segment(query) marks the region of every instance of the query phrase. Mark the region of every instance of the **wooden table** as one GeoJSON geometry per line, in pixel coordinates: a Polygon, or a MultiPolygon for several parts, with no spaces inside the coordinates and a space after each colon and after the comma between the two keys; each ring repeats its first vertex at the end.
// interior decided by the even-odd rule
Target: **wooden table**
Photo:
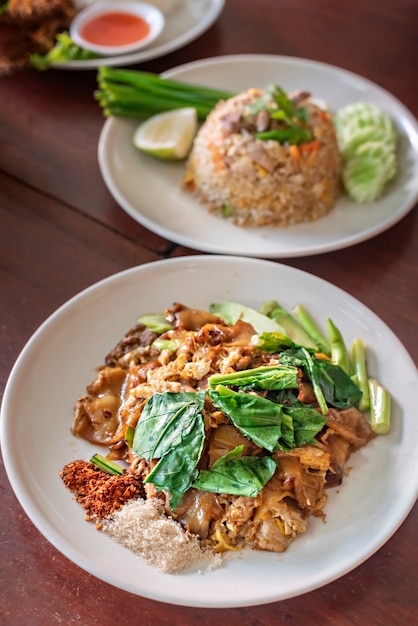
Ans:
{"type": "MultiPolygon", "coordinates": [[[[115,203],[103,183],[97,163],[97,143],[104,119],[92,96],[96,83],[96,71],[76,72],[53,70],[43,73],[28,71],[0,80],[0,380],[3,389],[15,359],[39,324],[65,301],[84,288],[120,270],[157,259],[197,253],[151,233],[128,217],[115,203]]],[[[167,605],[125,593],[89,575],[58,553],[34,527],[16,500],[1,465],[0,624],[19,626],[142,624],[147,625],[275,625],[375,625],[412,624],[418,613],[417,577],[418,569],[417,506],[398,531],[377,553],[346,576],[309,594],[266,606],[231,609],[197,609],[167,605]]],[[[140,68],[158,72],[198,58],[240,53],[268,53],[303,57],[330,63],[360,74],[386,88],[401,100],[414,114],[418,113],[416,66],[418,60],[417,19],[418,5],[412,0],[381,0],[377,3],[334,0],[228,0],[220,19],[200,38],[172,54],[143,64],[140,68]]],[[[366,304],[392,328],[417,362],[418,344],[416,329],[418,306],[418,212],[412,211],[397,225],[369,241],[344,250],[310,257],[285,259],[284,263],[310,272],[336,284],[366,304]]]]}

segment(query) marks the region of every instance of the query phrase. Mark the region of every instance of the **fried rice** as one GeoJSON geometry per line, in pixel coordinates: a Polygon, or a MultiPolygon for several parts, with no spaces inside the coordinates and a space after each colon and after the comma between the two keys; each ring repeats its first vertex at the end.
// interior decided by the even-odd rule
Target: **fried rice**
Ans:
{"type": "Polygon", "coordinates": [[[331,211],[340,192],[342,162],[330,113],[313,103],[308,94],[288,96],[306,109],[306,121],[304,125],[311,135],[310,141],[295,144],[269,139],[260,139],[255,135],[262,130],[273,127],[275,122],[269,119],[266,109],[255,115],[250,115],[251,105],[265,95],[264,90],[250,89],[226,101],[221,101],[209,115],[196,136],[188,161],[184,184],[210,212],[243,227],[282,227],[303,222],[315,221],[331,211]]]}

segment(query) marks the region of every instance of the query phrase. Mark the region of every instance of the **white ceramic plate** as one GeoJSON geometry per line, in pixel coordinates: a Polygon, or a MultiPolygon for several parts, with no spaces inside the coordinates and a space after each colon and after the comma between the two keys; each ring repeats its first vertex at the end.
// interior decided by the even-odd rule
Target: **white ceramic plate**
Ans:
{"type": "MultiPolygon", "coordinates": [[[[61,63],[55,63],[50,66],[58,69],[73,70],[84,70],[95,69],[101,66],[116,66],[121,67],[140,63],[163,56],[183,47],[196,39],[212,26],[219,16],[223,9],[225,0],[174,0],[176,5],[174,10],[165,14],[166,20],[164,29],[160,36],[146,49],[124,55],[101,57],[97,59],[77,60],[61,63]]],[[[79,2],[80,7],[93,3],[90,1],[79,2]]]]}
{"type": "Polygon", "coordinates": [[[309,91],[318,98],[325,99],[334,111],[348,103],[361,100],[375,102],[393,116],[400,134],[399,151],[399,174],[379,201],[366,205],[355,204],[346,197],[341,197],[333,211],[327,216],[314,223],[297,225],[284,229],[241,229],[210,214],[187,193],[180,188],[184,171],[184,163],[166,163],[141,153],[132,145],[132,136],[137,123],[130,120],[108,118],[100,136],[98,153],[100,166],[105,183],[116,201],[129,215],[149,229],[176,243],[205,252],[274,258],[294,257],[317,254],[347,247],[368,239],[391,227],[410,211],[418,199],[418,124],[412,114],[393,96],[368,80],[341,69],[321,63],[295,58],[259,55],[236,55],[194,62],[169,71],[164,74],[187,82],[240,91],[253,86],[262,88],[274,81],[287,90],[301,89],[309,91]]]}
{"type": "Polygon", "coordinates": [[[72,299],[47,320],[33,336],[18,359],[6,387],[1,414],[1,440],[5,466],[14,491],[30,519],[50,542],[73,562],[100,579],[135,594],[173,604],[208,607],[234,607],[267,603],[292,597],[325,585],[353,569],[379,549],[398,528],[415,502],[418,484],[416,398],[418,375],[410,356],[390,329],[365,306],[333,285],[306,273],[274,262],[239,257],[207,255],[186,257],[147,264],[118,274],[98,283],[72,299]],[[234,557],[224,568],[200,572],[197,568],[177,575],[164,574],[146,564],[132,553],[95,529],[94,525],[84,521],[84,512],[61,482],[59,472],[66,463],[77,458],[89,459],[98,448],[70,435],[74,403],[95,375],[95,369],[141,313],[161,311],[175,301],[203,309],[213,301],[223,299],[235,300],[254,307],[271,298],[276,298],[289,309],[301,301],[321,325],[329,315],[343,331],[347,342],[362,337],[369,351],[369,368],[391,392],[393,397],[392,429],[388,436],[377,438],[350,459],[352,469],[341,489],[330,491],[326,507],[327,523],[314,518],[306,534],[302,535],[282,555],[248,550],[234,557]]]}

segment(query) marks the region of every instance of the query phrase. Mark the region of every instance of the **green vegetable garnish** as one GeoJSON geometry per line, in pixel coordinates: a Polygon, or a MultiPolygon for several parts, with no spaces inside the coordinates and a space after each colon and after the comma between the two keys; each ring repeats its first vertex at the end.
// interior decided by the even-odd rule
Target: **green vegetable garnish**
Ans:
{"type": "Polygon", "coordinates": [[[45,70],[55,63],[64,63],[75,60],[83,60],[99,58],[97,54],[91,52],[81,48],[75,44],[67,32],[56,34],[56,44],[47,54],[43,55],[36,53],[30,54],[30,62],[32,66],[39,70],[45,70]]]}
{"type": "Polygon", "coordinates": [[[311,339],[319,348],[326,355],[330,356],[331,352],[331,348],[328,339],[323,334],[310,314],[303,305],[299,304],[294,308],[293,313],[299,323],[304,329],[311,339]]]}
{"type": "Polygon", "coordinates": [[[256,134],[257,138],[264,140],[272,139],[281,143],[300,144],[298,143],[308,142],[312,140],[312,135],[310,131],[306,129],[296,126],[292,126],[292,127],[261,132],[256,134]]]}
{"type": "MultiPolygon", "coordinates": [[[[315,435],[323,428],[327,420],[324,416],[319,413],[316,409],[307,407],[303,405],[301,406],[287,407],[283,407],[283,413],[287,418],[291,418],[293,438],[290,442],[290,447],[299,447],[309,443],[313,443],[315,435]]],[[[283,421],[289,428],[289,419],[283,419],[283,421]]],[[[285,432],[281,438],[286,442],[285,432]]]]}
{"type": "Polygon", "coordinates": [[[242,456],[244,446],[241,445],[232,450],[224,456],[218,459],[213,464],[210,470],[201,470],[198,477],[193,483],[192,487],[202,490],[215,493],[221,493],[251,497],[256,497],[260,491],[267,483],[273,475],[277,467],[275,461],[270,457],[248,457],[242,456]]]}
{"type": "Polygon", "coordinates": [[[370,422],[373,432],[379,435],[384,435],[388,433],[390,429],[391,411],[391,400],[390,395],[386,388],[381,385],[377,380],[370,378],[369,381],[370,407],[370,422]]]}
{"type": "Polygon", "coordinates": [[[352,377],[354,381],[361,390],[362,392],[362,396],[359,402],[359,410],[364,411],[368,410],[370,406],[370,400],[368,376],[367,369],[365,349],[363,342],[359,337],[352,342],[352,356],[353,370],[354,372],[352,377]]]}
{"type": "Polygon", "coordinates": [[[209,390],[209,395],[214,405],[227,415],[238,430],[252,440],[255,444],[272,452],[275,448],[281,433],[281,427],[282,411],[281,406],[270,401],[260,396],[242,392],[235,392],[228,388],[218,384],[217,388],[209,390]]]}
{"type": "Polygon", "coordinates": [[[322,413],[325,415],[328,410],[328,404],[340,409],[344,409],[353,406],[357,406],[361,396],[361,391],[349,376],[338,366],[327,360],[317,358],[306,349],[302,348],[290,349],[281,353],[280,358],[281,363],[302,367],[311,380],[316,398],[322,413]]]}
{"type": "Polygon", "coordinates": [[[350,375],[351,371],[350,358],[344,340],[340,331],[335,325],[331,319],[327,319],[327,327],[330,341],[331,351],[331,362],[339,366],[346,374],[350,375]]]}
{"type": "Polygon", "coordinates": [[[215,374],[210,377],[208,381],[211,388],[215,388],[218,384],[241,387],[249,389],[257,388],[267,390],[274,390],[288,388],[298,388],[298,372],[296,367],[288,366],[274,366],[263,366],[247,370],[243,370],[229,374],[215,374]]]}
{"type": "Polygon", "coordinates": [[[118,465],[112,461],[107,459],[103,456],[99,454],[96,454],[91,457],[90,462],[94,464],[99,469],[111,475],[123,475],[123,469],[118,465]]]}
{"type": "Polygon", "coordinates": [[[152,344],[152,348],[153,348],[160,351],[167,350],[174,352],[176,351],[178,347],[178,343],[176,339],[165,339],[157,338],[152,344]]]}
{"type": "Polygon", "coordinates": [[[105,116],[109,116],[146,119],[154,115],[165,111],[187,107],[195,107],[198,118],[203,121],[212,110],[219,100],[226,99],[236,95],[232,92],[185,83],[173,79],[163,78],[153,73],[134,70],[125,70],[102,66],[98,71],[98,89],[95,93],[95,97],[102,108],[105,116]]]}
{"type": "Polygon", "coordinates": [[[201,413],[204,401],[205,392],[168,393],[155,394],[149,399],[144,408],[136,428],[133,443],[133,450],[138,456],[149,460],[160,459],[145,481],[150,482],[160,489],[165,489],[171,494],[170,505],[174,511],[181,502],[185,492],[191,485],[197,474],[196,466],[199,461],[205,438],[203,418],[201,413]]]}
{"type": "Polygon", "coordinates": [[[145,314],[141,316],[137,319],[138,323],[142,323],[148,328],[153,331],[160,334],[167,331],[172,329],[173,325],[167,320],[163,314],[159,313],[153,313],[151,314],[145,314]]]}
{"type": "Polygon", "coordinates": [[[268,332],[277,332],[285,334],[283,328],[272,319],[260,312],[250,307],[238,303],[227,301],[216,303],[212,303],[209,308],[210,312],[220,317],[226,324],[234,325],[239,319],[252,325],[257,333],[268,332]]]}
{"type": "Polygon", "coordinates": [[[276,128],[257,133],[256,137],[262,140],[275,140],[281,143],[298,144],[312,141],[313,137],[312,132],[306,126],[308,115],[306,107],[296,105],[287,95],[283,89],[276,85],[270,85],[263,96],[250,105],[249,109],[252,114],[258,113],[264,109],[268,111],[270,118],[277,121],[279,126],[276,128]]]}
{"type": "Polygon", "coordinates": [[[260,311],[272,319],[282,327],[283,327],[288,337],[292,339],[296,343],[305,347],[310,348],[318,349],[318,345],[306,331],[297,319],[280,305],[276,300],[264,301],[260,311]]]}
{"type": "Polygon", "coordinates": [[[374,201],[381,196],[388,182],[392,180],[396,174],[397,168],[397,133],[393,122],[390,116],[373,103],[362,102],[350,103],[336,112],[334,120],[340,152],[344,160],[342,178],[345,189],[350,197],[357,202],[361,203],[374,201]]]}

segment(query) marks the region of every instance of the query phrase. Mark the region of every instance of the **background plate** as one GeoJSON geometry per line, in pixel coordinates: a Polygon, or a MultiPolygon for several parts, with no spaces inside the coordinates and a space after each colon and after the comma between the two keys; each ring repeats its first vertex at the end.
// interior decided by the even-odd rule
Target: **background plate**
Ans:
{"type": "Polygon", "coordinates": [[[185,169],[184,164],[160,161],[138,151],[132,144],[132,136],[138,122],[113,118],[107,119],[100,137],[98,151],[100,169],[106,185],[117,203],[134,219],[161,236],[182,245],[206,252],[272,258],[296,257],[321,253],[344,248],[371,238],[395,224],[411,210],[418,198],[418,124],[412,114],[391,94],[366,79],[336,67],[303,59],[265,55],[236,55],[205,60],[184,65],[162,74],[188,82],[239,91],[252,87],[264,87],[274,81],[286,90],[302,89],[310,91],[317,98],[325,99],[333,111],[354,101],[369,101],[378,104],[393,117],[400,133],[399,150],[399,173],[380,200],[366,205],[356,204],[343,195],[330,214],[314,223],[301,224],[283,229],[242,229],[210,214],[180,187],[185,169]]]}
{"type": "MultiPolygon", "coordinates": [[[[196,39],[212,26],[219,16],[223,9],[226,0],[180,0],[172,13],[167,14],[165,27],[163,32],[153,44],[143,50],[128,54],[109,57],[102,57],[98,59],[89,59],[81,61],[71,61],[63,63],[52,63],[51,68],[70,70],[81,70],[96,69],[100,66],[116,66],[121,67],[139,63],[161,57],[182,47],[196,39]]],[[[92,2],[79,2],[81,7],[92,2]]]]}
{"type": "Polygon", "coordinates": [[[292,597],[322,586],[350,571],[379,549],[401,524],[415,502],[418,484],[416,398],[418,383],[417,371],[408,353],[388,327],[365,306],[333,285],[302,271],[267,261],[228,256],[194,256],[151,263],[125,271],[98,283],[72,299],[48,319],[32,337],[16,362],[6,387],[1,412],[1,440],[4,462],[12,486],[24,510],[43,535],[68,558],[93,575],[117,587],[148,598],[180,605],[214,607],[234,607],[272,602],[292,597]],[[258,308],[263,300],[276,298],[289,309],[299,302],[304,304],[321,325],[330,315],[349,343],[356,337],[361,337],[369,349],[369,370],[391,391],[393,399],[392,429],[389,435],[378,438],[352,456],[350,473],[339,490],[330,490],[326,507],[327,523],[313,519],[307,532],[300,536],[282,555],[246,550],[220,569],[199,572],[197,568],[176,575],[164,574],[147,565],[132,553],[95,529],[94,525],[84,521],[84,511],[61,482],[59,472],[66,463],[77,458],[89,459],[98,448],[70,435],[74,403],[95,376],[95,369],[141,313],[161,311],[175,301],[201,308],[218,299],[235,300],[258,308]]]}

